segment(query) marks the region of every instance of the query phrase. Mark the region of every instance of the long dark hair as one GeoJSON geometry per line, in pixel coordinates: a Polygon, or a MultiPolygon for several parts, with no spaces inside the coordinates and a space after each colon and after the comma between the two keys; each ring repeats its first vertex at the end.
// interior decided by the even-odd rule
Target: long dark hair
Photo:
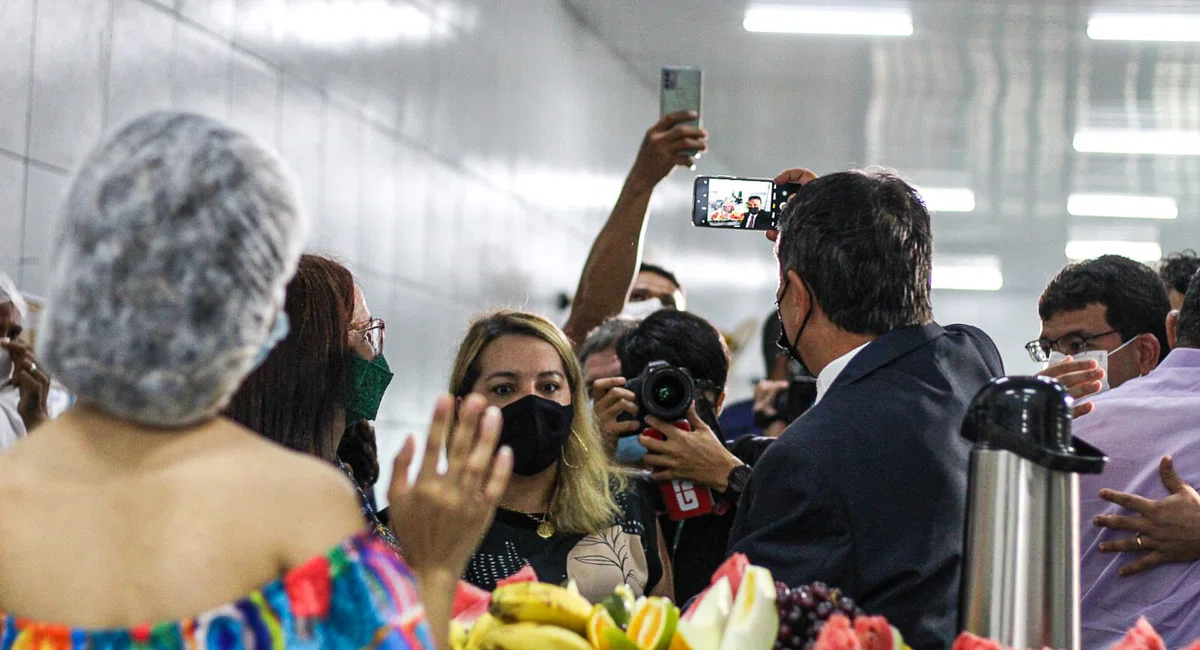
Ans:
{"type": "Polygon", "coordinates": [[[262,365],[247,377],[228,407],[227,415],[244,426],[292,449],[328,460],[334,460],[342,432],[338,416],[344,412],[344,397],[351,350],[349,333],[354,307],[355,285],[353,276],[342,264],[322,256],[306,254],[301,257],[296,275],[288,285],[285,308],[291,323],[290,333],[269,355],[262,365]]]}

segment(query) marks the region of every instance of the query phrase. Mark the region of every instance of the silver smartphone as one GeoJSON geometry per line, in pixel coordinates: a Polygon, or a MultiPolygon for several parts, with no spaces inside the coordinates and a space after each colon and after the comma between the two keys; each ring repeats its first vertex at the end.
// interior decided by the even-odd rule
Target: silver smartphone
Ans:
{"type": "MultiPolygon", "coordinates": [[[[662,116],[681,111],[694,111],[698,116],[702,115],[702,70],[694,67],[664,66],[662,70],[661,81],[660,112],[662,116]]],[[[702,124],[699,116],[696,120],[683,123],[698,127],[702,124]]],[[[684,153],[690,156],[699,157],[697,152],[693,151],[684,153]]]]}

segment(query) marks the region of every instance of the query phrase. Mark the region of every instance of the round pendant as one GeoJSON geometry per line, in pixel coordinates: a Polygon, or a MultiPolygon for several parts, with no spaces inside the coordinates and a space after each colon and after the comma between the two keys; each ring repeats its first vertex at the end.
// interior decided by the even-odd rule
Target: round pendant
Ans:
{"type": "Polygon", "coordinates": [[[556,530],[554,525],[548,521],[544,521],[539,524],[536,531],[539,536],[544,539],[549,539],[554,535],[556,530]]]}

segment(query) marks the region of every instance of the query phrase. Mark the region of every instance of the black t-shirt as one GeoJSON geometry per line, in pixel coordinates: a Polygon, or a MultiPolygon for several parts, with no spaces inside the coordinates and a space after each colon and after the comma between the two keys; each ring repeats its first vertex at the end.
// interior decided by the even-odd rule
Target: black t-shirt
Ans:
{"type": "Polygon", "coordinates": [[[527,564],[533,568],[541,581],[560,585],[572,579],[576,581],[581,594],[593,602],[599,602],[621,584],[628,584],[637,595],[649,594],[662,578],[663,570],[659,552],[655,510],[635,483],[616,497],[621,519],[605,530],[586,535],[557,533],[548,539],[541,538],[536,531],[542,513],[531,516],[498,508],[494,522],[468,565],[464,579],[480,588],[491,592],[499,580],[514,574],[527,564]]]}

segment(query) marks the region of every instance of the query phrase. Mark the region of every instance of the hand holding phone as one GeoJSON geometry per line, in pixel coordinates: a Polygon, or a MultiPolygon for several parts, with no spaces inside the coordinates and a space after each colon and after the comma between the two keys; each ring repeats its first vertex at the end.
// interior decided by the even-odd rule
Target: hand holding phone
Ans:
{"type": "Polygon", "coordinates": [[[707,133],[701,129],[691,125],[694,121],[695,113],[685,111],[664,116],[646,132],[633,167],[630,173],[630,178],[645,185],[647,189],[651,189],[666,177],[675,166],[694,167],[694,160],[690,152],[706,150],[707,133]]]}

